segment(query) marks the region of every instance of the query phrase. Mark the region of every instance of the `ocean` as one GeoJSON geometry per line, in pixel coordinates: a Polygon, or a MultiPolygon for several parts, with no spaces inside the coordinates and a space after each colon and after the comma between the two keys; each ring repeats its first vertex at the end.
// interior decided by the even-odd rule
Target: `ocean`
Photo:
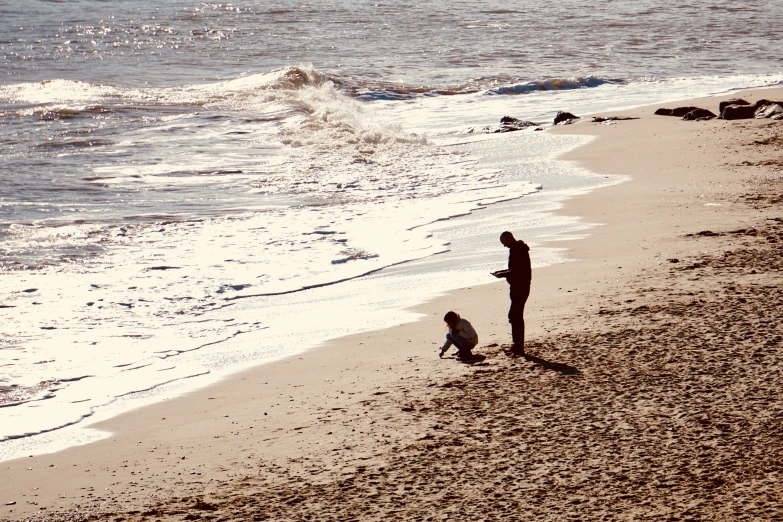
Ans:
{"type": "Polygon", "coordinates": [[[655,2],[651,1],[471,2],[344,1],[215,3],[136,0],[121,2],[4,0],[0,10],[0,460],[54,451],[107,436],[89,423],[200,387],[250,366],[301,353],[329,339],[415,320],[411,307],[449,290],[494,281],[487,273],[504,265],[507,254],[496,238],[507,228],[533,245],[535,267],[564,261],[562,250],[542,243],[585,236],[594,224],[555,214],[566,199],[624,180],[592,173],[556,157],[589,141],[545,132],[559,109],[580,115],[783,83],[783,7],[778,1],[655,2]],[[537,125],[515,133],[489,134],[507,114],[537,125]]]}

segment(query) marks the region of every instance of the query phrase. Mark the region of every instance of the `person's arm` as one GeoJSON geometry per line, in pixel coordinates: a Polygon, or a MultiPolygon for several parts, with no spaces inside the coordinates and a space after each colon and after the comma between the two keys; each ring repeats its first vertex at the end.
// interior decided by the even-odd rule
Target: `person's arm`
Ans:
{"type": "Polygon", "coordinates": [[[491,272],[491,275],[495,276],[497,278],[506,278],[511,274],[510,270],[505,269],[507,270],[501,270],[493,272],[491,272]]]}

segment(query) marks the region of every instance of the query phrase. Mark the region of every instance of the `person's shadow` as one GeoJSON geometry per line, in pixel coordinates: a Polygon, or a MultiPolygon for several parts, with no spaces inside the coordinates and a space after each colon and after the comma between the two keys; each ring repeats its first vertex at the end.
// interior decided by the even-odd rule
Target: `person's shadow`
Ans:
{"type": "Polygon", "coordinates": [[[468,357],[455,357],[457,361],[463,364],[472,365],[485,361],[487,357],[485,355],[477,354],[473,354],[468,357]]]}
{"type": "Polygon", "coordinates": [[[548,370],[555,371],[563,375],[580,375],[581,373],[579,369],[564,363],[552,362],[530,354],[525,354],[523,358],[548,370]]]}

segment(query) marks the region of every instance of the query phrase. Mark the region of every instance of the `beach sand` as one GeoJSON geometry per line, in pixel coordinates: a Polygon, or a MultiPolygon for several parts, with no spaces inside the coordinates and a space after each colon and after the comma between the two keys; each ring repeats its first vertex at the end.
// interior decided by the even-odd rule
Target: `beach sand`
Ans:
{"type": "MultiPolygon", "coordinates": [[[[758,120],[689,122],[653,114],[654,106],[621,113],[642,118],[606,126],[583,121],[546,132],[592,134],[599,138],[565,157],[599,173],[629,175],[631,180],[570,200],[561,212],[598,224],[584,239],[555,243],[566,250],[570,262],[534,270],[532,294],[526,309],[529,359],[508,356],[507,287],[503,281],[456,291],[417,307],[427,318],[385,330],[342,338],[297,357],[258,367],[196,392],[124,414],[96,426],[114,433],[106,440],[56,453],[0,463],[0,519],[67,520],[770,520],[783,520],[783,293],[783,121],[758,120]],[[475,326],[482,338],[472,365],[436,356],[444,334],[442,315],[454,307],[475,326]]],[[[741,93],[745,99],[783,99],[783,89],[741,93]]],[[[716,111],[719,98],[686,102],[716,111]]],[[[507,253],[498,242],[498,268],[503,268],[507,253]]]]}

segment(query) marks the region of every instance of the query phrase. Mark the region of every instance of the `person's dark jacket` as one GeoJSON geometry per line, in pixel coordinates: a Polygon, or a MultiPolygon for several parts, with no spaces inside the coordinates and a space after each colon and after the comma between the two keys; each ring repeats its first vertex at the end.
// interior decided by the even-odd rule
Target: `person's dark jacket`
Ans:
{"type": "Polygon", "coordinates": [[[529,247],[523,240],[518,240],[510,248],[508,264],[509,274],[507,278],[512,290],[518,290],[529,289],[531,284],[532,274],[531,263],[529,253],[529,247]]]}

